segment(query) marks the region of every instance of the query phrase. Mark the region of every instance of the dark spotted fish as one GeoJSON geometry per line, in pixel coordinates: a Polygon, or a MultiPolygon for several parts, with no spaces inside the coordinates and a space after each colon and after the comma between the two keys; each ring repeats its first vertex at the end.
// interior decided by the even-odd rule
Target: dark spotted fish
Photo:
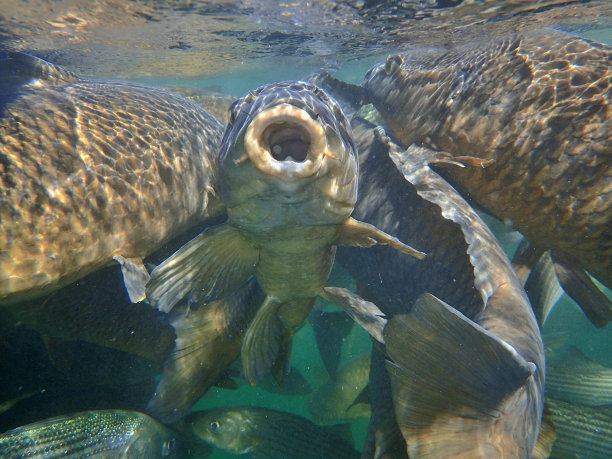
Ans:
{"type": "Polygon", "coordinates": [[[451,186],[428,167],[428,151],[414,147],[405,152],[365,121],[357,119],[353,121],[353,131],[360,154],[360,181],[362,185],[355,215],[425,250],[429,256],[417,264],[411,258],[402,258],[383,247],[370,249],[367,255],[355,249],[338,250],[338,258],[378,307],[353,297],[352,293],[327,287],[324,291],[385,345],[386,363],[373,356],[371,377],[378,379],[371,389],[372,417],[366,457],[379,457],[396,445],[392,430],[398,426],[404,439],[404,451],[411,457],[529,457],[537,439],[543,407],[545,366],[543,345],[538,326],[525,293],[505,254],[482,220],[451,186]],[[391,401],[384,397],[390,391],[391,401]]]}
{"type": "Polygon", "coordinates": [[[225,296],[253,275],[267,296],[244,335],[241,353],[245,378],[254,385],[271,369],[278,381],[288,372],[292,336],[308,315],[329,274],[337,245],[355,245],[368,247],[376,243],[385,244],[421,259],[424,255],[374,227],[350,218],[357,195],[357,154],[348,121],[337,103],[318,87],[304,82],[290,81],[263,86],[235,102],[231,109],[230,120],[223,139],[218,162],[221,194],[228,213],[227,223],[210,229],[195,238],[156,268],[147,287],[147,298],[160,309],[168,312],[181,298],[188,296],[188,304],[196,304],[225,296]]]}
{"type": "Polygon", "coordinates": [[[440,165],[437,169],[466,197],[525,235],[530,242],[543,250],[551,250],[563,288],[582,306],[596,325],[603,326],[612,320],[612,302],[601,294],[586,272],[612,288],[612,50],[606,45],[547,29],[526,35],[514,36],[495,43],[461,46],[446,51],[428,50],[389,57],[386,63],[374,67],[366,74],[364,85],[369,97],[404,147],[416,144],[438,151],[432,162],[440,165]],[[454,162],[472,164],[462,168],[448,163],[454,162]]]}
{"type": "Polygon", "coordinates": [[[199,106],[177,95],[158,89],[125,83],[83,80],[56,66],[24,54],[4,52],[0,59],[0,303],[11,303],[42,295],[74,281],[116,260],[122,264],[128,292],[133,301],[143,300],[148,273],[140,261],[166,241],[203,219],[223,213],[220,199],[216,198],[217,178],[215,160],[224,125],[199,106]]]}
{"type": "Polygon", "coordinates": [[[318,426],[305,418],[289,413],[253,406],[218,408],[209,410],[192,412],[186,419],[194,433],[207,442],[230,453],[254,458],[277,459],[345,459],[361,457],[360,453],[355,450],[346,438],[350,435],[349,425],[328,426],[324,427],[318,426]]]}
{"type": "Polygon", "coordinates": [[[10,458],[37,458],[41,459],[98,457],[108,459],[119,458],[163,458],[178,457],[179,445],[176,434],[149,416],[133,411],[106,410],[102,411],[90,411],[48,419],[15,429],[0,435],[0,456],[10,458]]]}

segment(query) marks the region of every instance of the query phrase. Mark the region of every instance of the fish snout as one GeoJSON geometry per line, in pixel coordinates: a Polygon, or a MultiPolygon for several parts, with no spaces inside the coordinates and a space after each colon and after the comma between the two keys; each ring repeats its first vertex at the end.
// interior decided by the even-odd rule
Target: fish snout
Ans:
{"type": "Polygon", "coordinates": [[[249,158],[262,173],[288,179],[306,178],[315,175],[322,169],[325,156],[338,159],[329,150],[324,127],[304,110],[290,104],[284,103],[269,109],[257,115],[250,124],[245,135],[245,145],[246,155],[243,160],[249,158]]]}

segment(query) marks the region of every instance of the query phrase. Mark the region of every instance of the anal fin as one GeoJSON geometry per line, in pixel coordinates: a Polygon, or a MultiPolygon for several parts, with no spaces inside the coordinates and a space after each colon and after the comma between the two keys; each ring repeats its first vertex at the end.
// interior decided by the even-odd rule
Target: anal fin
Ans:
{"type": "Polygon", "coordinates": [[[388,245],[393,248],[418,259],[424,259],[427,255],[403,243],[396,238],[380,230],[374,226],[349,217],[341,226],[341,232],[338,245],[348,246],[369,247],[377,244],[384,245],[388,245]]]}
{"type": "Polygon", "coordinates": [[[189,295],[189,304],[217,299],[225,296],[244,283],[253,272],[260,253],[234,227],[225,224],[206,230],[186,244],[152,271],[150,280],[146,287],[147,297],[152,305],[165,312],[171,310],[174,305],[184,297],[189,295]]]}
{"type": "Polygon", "coordinates": [[[120,256],[116,256],[112,258],[117,261],[121,266],[125,286],[131,302],[136,303],[143,301],[146,297],[145,287],[150,278],[150,275],[141,258],[127,258],[120,256]]]}
{"type": "Polygon", "coordinates": [[[282,303],[277,299],[268,295],[245,333],[242,344],[241,354],[245,379],[252,385],[256,385],[265,375],[267,371],[275,367],[274,376],[278,380],[281,373],[287,370],[291,347],[292,331],[285,326],[277,313],[282,303]]]}
{"type": "Polygon", "coordinates": [[[387,354],[393,361],[387,364],[391,377],[399,425],[420,428],[433,422],[437,416],[443,413],[452,413],[474,417],[496,416],[501,402],[526,383],[536,369],[536,365],[522,358],[513,347],[440,300],[430,294],[423,294],[407,315],[395,315],[388,322],[383,334],[387,354]]]}

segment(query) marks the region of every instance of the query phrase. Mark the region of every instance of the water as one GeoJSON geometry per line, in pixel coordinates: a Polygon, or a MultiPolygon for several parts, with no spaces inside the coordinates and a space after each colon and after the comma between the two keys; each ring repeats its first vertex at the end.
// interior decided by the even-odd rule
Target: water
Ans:
{"type": "MultiPolygon", "coordinates": [[[[550,27],[612,45],[612,8],[606,0],[589,2],[544,0],[536,1],[407,1],[399,2],[353,1],[335,2],[205,1],[35,0],[19,2],[0,0],[0,48],[30,53],[64,67],[83,77],[104,80],[124,80],[161,87],[185,86],[239,96],[265,83],[293,79],[304,79],[321,70],[331,71],[339,79],[358,84],[367,70],[393,53],[416,48],[450,47],[466,42],[486,42],[504,33],[550,27]]],[[[32,393],[0,413],[0,432],[61,413],[104,408],[144,409],[158,379],[162,364],[86,342],[39,334],[7,319],[0,327],[0,402],[32,393]]],[[[612,328],[596,329],[577,306],[565,293],[542,328],[547,354],[558,357],[571,344],[605,366],[612,367],[612,328]]],[[[237,391],[213,387],[197,402],[193,409],[238,405],[260,405],[309,417],[309,396],[277,395],[241,381],[237,391]]],[[[305,376],[314,389],[327,379],[310,324],[306,324],[295,335],[291,362],[305,376]]],[[[343,343],[342,363],[369,351],[372,342],[364,331],[355,326],[343,343]]],[[[356,448],[362,449],[367,434],[367,417],[350,423],[356,448]]],[[[516,248],[514,240],[503,246],[510,257],[516,248]]],[[[216,449],[210,458],[235,457],[216,449]]],[[[346,275],[337,283],[349,287],[346,275]]]]}

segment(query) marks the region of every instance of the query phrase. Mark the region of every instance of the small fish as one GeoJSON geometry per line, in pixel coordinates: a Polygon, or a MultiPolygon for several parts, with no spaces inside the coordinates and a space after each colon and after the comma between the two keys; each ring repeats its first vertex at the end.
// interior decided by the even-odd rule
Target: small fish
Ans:
{"type": "Polygon", "coordinates": [[[422,259],[426,255],[403,244],[395,238],[371,226],[350,218],[357,196],[357,154],[348,121],[337,103],[318,87],[304,82],[290,81],[263,86],[234,102],[218,159],[221,195],[229,217],[226,223],[203,232],[156,268],[147,286],[147,296],[150,302],[161,310],[168,311],[181,299],[187,295],[189,304],[197,304],[225,296],[253,275],[267,296],[243,337],[241,353],[245,377],[250,384],[256,384],[270,368],[278,381],[288,372],[292,336],[307,317],[328,277],[337,245],[370,246],[377,244],[387,244],[404,253],[422,259]]]}
{"type": "Polygon", "coordinates": [[[336,374],[320,387],[313,395],[308,407],[313,418],[317,423],[344,422],[370,415],[370,400],[367,392],[370,369],[370,353],[361,357],[353,359],[341,367],[336,374]]]}
{"type": "Polygon", "coordinates": [[[23,391],[18,395],[8,400],[0,402],[0,415],[10,410],[21,401],[32,397],[39,394],[44,393],[44,389],[40,391],[23,391]]]}
{"type": "Polygon", "coordinates": [[[133,302],[144,299],[144,287],[149,275],[141,260],[170,239],[206,218],[223,214],[223,207],[217,192],[216,154],[223,132],[223,124],[195,103],[167,91],[129,83],[84,80],[63,69],[29,55],[13,52],[0,52],[0,258],[0,303],[12,303],[38,297],[71,283],[111,263],[114,259],[121,264],[127,289],[133,302]]]}
{"type": "Polygon", "coordinates": [[[0,437],[0,456],[14,458],[26,457],[43,459],[96,457],[113,458],[164,458],[177,457],[180,445],[176,434],[151,417],[135,411],[104,410],[76,413],[71,415],[52,418],[31,424],[3,433],[0,437]]]}
{"type": "Polygon", "coordinates": [[[186,422],[199,437],[218,448],[234,454],[255,458],[276,459],[337,459],[360,458],[361,454],[354,449],[346,438],[351,436],[347,425],[328,426],[320,427],[303,417],[288,413],[252,406],[220,408],[194,412],[186,418],[186,422]]]}
{"type": "MultiPolygon", "coordinates": [[[[405,451],[411,457],[473,456],[478,455],[525,457],[530,455],[537,439],[543,407],[545,366],[543,345],[538,325],[526,295],[503,250],[480,217],[454,189],[429,167],[429,151],[415,147],[404,150],[365,120],[353,119],[353,132],[360,154],[360,182],[362,186],[355,211],[356,216],[398,236],[427,252],[428,258],[416,264],[411,258],[401,257],[383,247],[374,247],[365,254],[356,249],[340,247],[336,258],[356,279],[365,298],[374,301],[376,306],[355,298],[351,292],[326,287],[324,291],[385,346],[386,362],[372,373],[371,380],[389,378],[395,420],[384,416],[389,411],[384,392],[389,386],[383,381],[371,387],[370,395],[372,414],[368,445],[381,439],[388,444],[395,443],[390,433],[396,424],[403,435],[405,451]]],[[[371,451],[386,450],[385,444],[373,444],[371,451]]]]}
{"type": "Polygon", "coordinates": [[[547,367],[546,384],[546,395],[560,400],[575,403],[579,405],[598,406],[612,405],[612,368],[606,367],[592,360],[576,347],[571,346],[564,355],[559,357],[557,361],[547,367]]]}
{"type": "Polygon", "coordinates": [[[612,302],[600,293],[587,272],[607,286],[612,287],[612,92],[612,47],[549,29],[501,38],[493,43],[477,43],[440,50],[417,50],[389,57],[386,62],[372,68],[365,77],[364,85],[369,97],[404,147],[415,144],[436,150],[439,157],[431,156],[436,169],[464,195],[490,213],[522,233],[534,245],[551,252],[553,260],[565,272],[559,279],[565,291],[577,301],[597,327],[605,326],[612,318],[612,302]],[[460,167],[456,164],[472,164],[477,166],[460,167]]]}

